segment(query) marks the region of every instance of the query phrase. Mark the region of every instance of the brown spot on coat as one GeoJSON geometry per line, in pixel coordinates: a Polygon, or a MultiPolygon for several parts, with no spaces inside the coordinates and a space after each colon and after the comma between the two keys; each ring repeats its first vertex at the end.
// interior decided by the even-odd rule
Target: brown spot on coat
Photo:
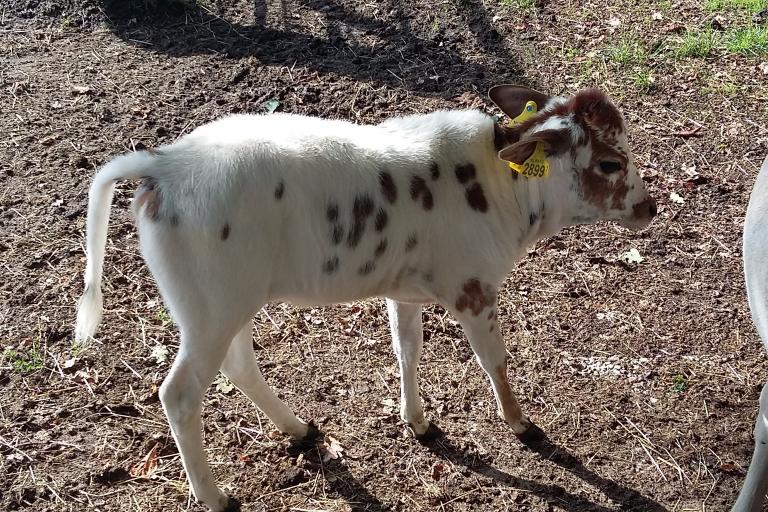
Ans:
{"type": "Polygon", "coordinates": [[[418,239],[416,234],[415,233],[410,235],[406,241],[405,248],[405,252],[409,252],[415,248],[418,243],[418,239]]]}
{"type": "Polygon", "coordinates": [[[397,188],[391,174],[387,171],[383,171],[379,173],[379,180],[381,192],[382,194],[389,203],[392,204],[396,201],[397,195],[397,188]]]}
{"type": "Polygon", "coordinates": [[[326,217],[329,222],[335,222],[338,218],[339,212],[338,205],[334,203],[330,203],[327,208],[326,213],[326,217]]]}
{"type": "Polygon", "coordinates": [[[425,210],[432,210],[434,203],[432,194],[425,181],[421,176],[413,176],[411,179],[410,193],[411,197],[415,202],[421,200],[422,206],[425,210]]]}
{"type": "Polygon", "coordinates": [[[386,238],[383,238],[379,243],[376,248],[374,252],[374,258],[378,258],[382,256],[386,250],[388,245],[388,242],[386,238]]]}
{"type": "Polygon", "coordinates": [[[388,216],[387,212],[383,209],[379,209],[375,218],[375,230],[380,233],[386,226],[388,222],[388,216]]]}
{"type": "Polygon", "coordinates": [[[375,266],[376,266],[374,261],[367,261],[363,266],[359,267],[358,272],[358,274],[362,275],[366,275],[371,273],[374,269],[375,271],[375,266]]]}
{"type": "Polygon", "coordinates": [[[324,274],[331,274],[335,272],[338,268],[339,264],[339,260],[338,256],[333,256],[335,257],[330,258],[323,263],[323,267],[322,269],[324,274]]]}
{"type": "Polygon", "coordinates": [[[468,203],[472,209],[482,212],[486,212],[488,209],[488,204],[482,187],[479,183],[475,183],[467,189],[465,195],[468,203]]]}
{"type": "Polygon", "coordinates": [[[284,194],[285,189],[285,185],[284,181],[281,180],[277,186],[274,192],[274,196],[276,200],[281,200],[284,194]]]}
{"type": "Polygon", "coordinates": [[[476,175],[476,167],[471,163],[460,165],[456,166],[455,170],[455,174],[458,181],[463,184],[475,179],[476,175]]]}
{"type": "Polygon", "coordinates": [[[347,239],[347,245],[351,248],[356,247],[360,241],[365,230],[367,219],[372,213],[374,209],[374,205],[372,200],[368,195],[357,196],[353,204],[352,217],[353,215],[352,224],[347,239]]]}
{"type": "Polygon", "coordinates": [[[437,163],[433,161],[430,166],[430,175],[433,181],[436,181],[440,176],[440,171],[439,167],[437,163]]]}
{"type": "Polygon", "coordinates": [[[226,224],[222,227],[221,232],[221,239],[223,240],[227,240],[229,236],[230,232],[230,225],[226,224]]]}
{"type": "Polygon", "coordinates": [[[338,245],[344,237],[344,229],[340,224],[335,224],[332,229],[331,236],[332,243],[335,245],[338,245]]]}
{"type": "Polygon", "coordinates": [[[478,316],[485,308],[495,304],[495,294],[490,286],[486,285],[482,285],[480,281],[476,278],[466,280],[463,286],[463,293],[459,295],[456,301],[455,306],[458,311],[462,312],[468,309],[474,316],[478,316]]]}

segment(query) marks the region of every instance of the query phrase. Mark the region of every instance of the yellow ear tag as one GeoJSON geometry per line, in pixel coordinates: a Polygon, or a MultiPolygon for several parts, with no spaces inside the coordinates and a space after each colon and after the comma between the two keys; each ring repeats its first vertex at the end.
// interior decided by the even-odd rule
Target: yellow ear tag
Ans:
{"type": "Polygon", "coordinates": [[[533,116],[537,113],[537,106],[536,102],[531,100],[527,102],[521,114],[514,118],[510,120],[509,125],[510,127],[521,123],[525,121],[529,118],[533,116]]]}
{"type": "MultiPolygon", "coordinates": [[[[549,170],[549,163],[546,156],[543,144],[540,142],[536,144],[534,151],[528,159],[521,164],[509,162],[509,167],[519,173],[530,178],[544,178],[548,176],[549,170]]],[[[509,127],[522,123],[537,113],[537,105],[535,101],[528,101],[525,106],[523,112],[509,122],[509,127]]]]}

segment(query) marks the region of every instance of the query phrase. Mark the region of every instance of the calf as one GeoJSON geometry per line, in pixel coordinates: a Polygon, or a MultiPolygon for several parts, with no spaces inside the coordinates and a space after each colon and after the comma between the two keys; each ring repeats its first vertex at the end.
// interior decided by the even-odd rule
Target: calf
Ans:
{"type": "Polygon", "coordinates": [[[497,318],[497,292],[502,281],[530,245],[566,226],[610,219],[632,228],[645,227],[657,211],[633,163],[621,114],[601,91],[585,90],[569,98],[551,97],[526,88],[505,85],[492,88],[491,99],[517,123],[503,126],[479,111],[443,111],[389,120],[373,127],[292,115],[233,116],[205,125],[171,145],[117,157],[98,172],[91,187],[88,212],[86,287],[79,306],[76,339],[85,341],[94,334],[103,309],[100,285],[111,196],[116,179],[143,179],[133,202],[142,252],[181,334],[180,350],[159,393],[195,497],[216,512],[237,507],[216,485],[203,450],[200,413],[203,394],[220,370],[264,412],[281,431],[301,441],[317,431],[297,416],[265,383],[252,348],[251,318],[267,301],[286,301],[298,305],[315,305],[386,296],[393,342],[401,373],[401,418],[418,437],[427,438],[438,432],[425,418],[417,382],[417,367],[422,350],[422,303],[440,303],[460,321],[478,361],[490,380],[501,415],[519,437],[531,437],[538,431],[521,411],[507,378],[505,346],[497,318]]]}
{"type": "MultiPolygon", "coordinates": [[[[753,320],[764,346],[768,351],[768,157],[764,162],[753,189],[748,206],[743,237],[743,256],[748,298],[753,320]]],[[[754,431],[755,443],[753,456],[743,488],[733,508],[733,512],[757,512],[761,510],[768,487],[768,382],[762,389],[759,401],[759,410],[754,431]]]]}

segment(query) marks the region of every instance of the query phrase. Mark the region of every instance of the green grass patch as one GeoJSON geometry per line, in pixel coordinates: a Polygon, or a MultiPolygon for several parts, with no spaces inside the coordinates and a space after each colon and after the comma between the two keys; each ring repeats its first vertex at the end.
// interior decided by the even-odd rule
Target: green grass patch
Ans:
{"type": "Polygon", "coordinates": [[[33,343],[33,347],[26,352],[22,352],[12,348],[5,348],[2,353],[2,360],[10,363],[14,371],[21,373],[30,373],[44,368],[43,357],[38,348],[38,343],[33,343]]]}
{"type": "Polygon", "coordinates": [[[161,306],[158,310],[155,315],[155,319],[159,321],[164,327],[172,324],[173,322],[172,318],[168,312],[165,308],[161,306]]]}
{"type": "Polygon", "coordinates": [[[723,11],[728,9],[737,10],[744,10],[755,13],[764,9],[768,8],[768,0],[706,0],[705,4],[705,8],[710,11],[723,11]]]}
{"type": "Polygon", "coordinates": [[[507,8],[531,9],[535,7],[535,0],[500,0],[500,5],[507,8]]]}
{"type": "Polygon", "coordinates": [[[640,91],[646,93],[650,92],[653,88],[654,84],[654,78],[649,70],[645,69],[639,69],[630,76],[635,87],[640,91]]]}
{"type": "Polygon", "coordinates": [[[751,26],[746,28],[739,29],[727,32],[725,36],[725,46],[728,51],[747,56],[760,56],[768,54],[768,27],[751,26]]]}
{"type": "Polygon", "coordinates": [[[623,66],[636,65],[642,65],[648,60],[648,52],[643,43],[639,38],[632,36],[623,37],[615,46],[610,46],[605,49],[605,55],[613,62],[623,66]]]}
{"type": "Polygon", "coordinates": [[[715,47],[715,33],[711,30],[706,30],[702,31],[688,31],[683,37],[678,47],[674,51],[676,57],[683,58],[694,57],[703,58],[709,56],[712,51],[715,47]]]}
{"type": "Polygon", "coordinates": [[[686,390],[686,377],[682,374],[677,374],[673,376],[672,383],[672,390],[677,393],[681,393],[686,390]]]}

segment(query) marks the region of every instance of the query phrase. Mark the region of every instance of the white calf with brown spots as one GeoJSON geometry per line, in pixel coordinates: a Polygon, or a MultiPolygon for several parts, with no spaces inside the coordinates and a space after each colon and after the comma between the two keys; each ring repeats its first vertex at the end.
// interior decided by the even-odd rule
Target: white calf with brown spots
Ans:
{"type": "MultiPolygon", "coordinates": [[[[743,250],[744,268],[749,302],[753,320],[766,351],[768,351],[768,157],[763,164],[750,198],[745,223],[743,239],[743,250]]],[[[741,492],[733,508],[733,512],[758,512],[762,510],[768,488],[768,382],[763,387],[759,400],[759,409],[754,430],[755,444],[752,460],[741,492]]]]}
{"type": "Polygon", "coordinates": [[[621,114],[602,93],[589,89],[569,98],[552,98],[523,87],[499,86],[491,90],[491,98],[510,117],[518,116],[529,99],[538,102],[539,114],[511,128],[478,111],[443,111],[394,119],[371,127],[285,114],[228,117],[199,128],[170,146],[116,157],[96,174],[90,193],[87,227],[86,287],[79,306],[76,335],[81,342],[94,335],[103,310],[100,286],[111,196],[116,179],[144,179],[134,200],[141,250],[181,334],[180,350],[159,394],[195,496],[215,512],[237,506],[216,485],[203,451],[200,414],[203,394],[219,370],[229,377],[282,431],[298,439],[312,437],[317,430],[297,417],[264,382],[252,349],[251,318],[268,301],[286,301],[298,305],[325,304],[386,296],[394,347],[401,369],[401,417],[419,437],[428,438],[440,432],[425,419],[418,388],[417,369],[422,349],[421,304],[440,303],[459,319],[480,365],[490,379],[501,415],[521,439],[531,438],[538,431],[523,414],[508,381],[505,345],[496,317],[497,289],[529,245],[570,225],[612,219],[632,228],[646,227],[655,213],[655,204],[646,191],[632,159],[621,114]],[[551,169],[547,179],[529,179],[510,169],[509,162],[520,164],[543,147],[551,169]]]}

